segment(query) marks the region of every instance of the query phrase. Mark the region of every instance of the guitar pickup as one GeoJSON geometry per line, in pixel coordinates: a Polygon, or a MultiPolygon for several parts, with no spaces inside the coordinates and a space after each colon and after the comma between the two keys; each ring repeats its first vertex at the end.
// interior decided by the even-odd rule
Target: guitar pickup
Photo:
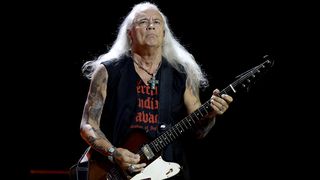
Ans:
{"type": "Polygon", "coordinates": [[[143,149],[141,149],[144,154],[149,161],[151,159],[155,156],[151,149],[149,145],[146,145],[141,148],[143,149]]]}

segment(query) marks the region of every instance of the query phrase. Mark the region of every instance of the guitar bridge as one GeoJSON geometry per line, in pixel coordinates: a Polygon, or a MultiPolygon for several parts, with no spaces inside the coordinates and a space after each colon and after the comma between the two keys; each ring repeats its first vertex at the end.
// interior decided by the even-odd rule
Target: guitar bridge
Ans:
{"type": "Polygon", "coordinates": [[[149,161],[151,159],[155,156],[151,149],[149,145],[146,145],[141,148],[141,149],[144,154],[149,161]]]}

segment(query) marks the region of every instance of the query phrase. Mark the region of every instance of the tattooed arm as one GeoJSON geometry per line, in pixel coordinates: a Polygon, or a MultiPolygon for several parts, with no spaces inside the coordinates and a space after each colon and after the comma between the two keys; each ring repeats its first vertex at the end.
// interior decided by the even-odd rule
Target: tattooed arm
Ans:
{"type": "Polygon", "coordinates": [[[102,65],[100,65],[95,72],[92,77],[86,102],[84,108],[80,128],[80,132],[83,139],[91,146],[96,150],[105,155],[108,155],[107,149],[113,146],[112,145],[99,128],[100,124],[100,120],[104,104],[106,98],[107,86],[107,82],[108,74],[106,68],[102,65]]]}
{"type": "MultiPolygon", "coordinates": [[[[97,151],[101,153],[106,156],[109,155],[108,149],[114,146],[111,143],[100,129],[100,124],[101,116],[106,97],[107,91],[107,87],[108,73],[106,69],[102,64],[97,69],[93,75],[90,86],[82,117],[80,129],[81,135],[84,140],[92,147],[97,151]]],[[[140,160],[140,156],[129,151],[129,150],[119,147],[117,147],[112,155],[114,159],[114,162],[118,164],[123,170],[127,170],[131,164],[135,164],[135,172],[141,171],[144,166],[145,168],[146,163],[138,164],[140,160]]]]}

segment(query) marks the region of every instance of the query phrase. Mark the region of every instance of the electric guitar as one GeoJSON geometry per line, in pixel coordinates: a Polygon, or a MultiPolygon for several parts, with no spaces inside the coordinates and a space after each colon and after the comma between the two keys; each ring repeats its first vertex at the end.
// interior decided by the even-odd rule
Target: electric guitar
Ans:
{"type": "MultiPolygon", "coordinates": [[[[210,105],[210,98],[196,110],[169,128],[159,136],[150,142],[144,134],[139,132],[130,135],[130,139],[127,140],[123,147],[128,149],[133,152],[135,152],[141,156],[141,162],[148,163],[144,170],[137,174],[131,175],[127,174],[127,172],[123,172],[120,168],[106,159],[103,162],[89,163],[89,180],[98,180],[102,179],[115,180],[122,180],[126,179],[135,180],[144,180],[148,179],[155,180],[167,179],[179,173],[181,167],[178,163],[164,161],[160,155],[164,148],[175,140],[183,135],[187,131],[195,126],[196,122],[206,116],[213,109],[210,105]]],[[[219,95],[234,93],[243,88],[247,89],[254,79],[268,69],[273,66],[274,62],[265,56],[266,61],[252,68],[237,76],[235,81],[230,84],[225,88],[221,90],[219,95]]]]}

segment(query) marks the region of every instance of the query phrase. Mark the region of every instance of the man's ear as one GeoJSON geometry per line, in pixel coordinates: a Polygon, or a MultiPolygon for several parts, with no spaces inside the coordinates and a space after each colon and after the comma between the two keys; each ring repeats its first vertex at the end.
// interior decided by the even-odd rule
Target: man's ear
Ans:
{"type": "Polygon", "coordinates": [[[132,42],[131,31],[131,30],[128,29],[127,32],[127,36],[131,45],[132,42]]]}
{"type": "Polygon", "coordinates": [[[127,33],[127,35],[130,39],[131,37],[131,32],[128,28],[127,33]]]}

